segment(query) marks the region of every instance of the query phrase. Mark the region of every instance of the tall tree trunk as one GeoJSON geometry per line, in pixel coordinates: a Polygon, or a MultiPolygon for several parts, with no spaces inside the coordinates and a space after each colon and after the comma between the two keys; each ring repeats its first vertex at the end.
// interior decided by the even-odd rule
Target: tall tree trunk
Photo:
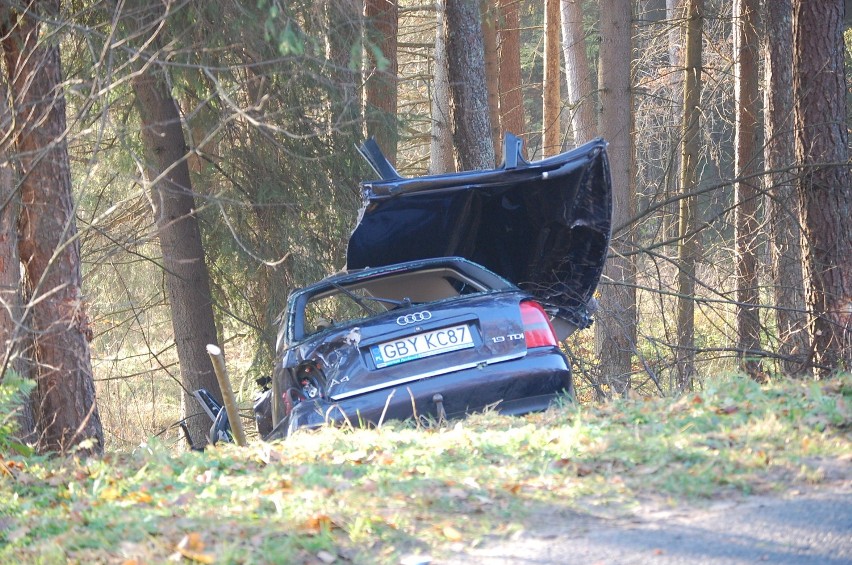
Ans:
{"type": "MultiPolygon", "coordinates": [[[[17,227],[20,210],[20,197],[10,156],[5,145],[0,145],[0,383],[11,370],[22,377],[28,377],[28,366],[24,359],[22,343],[25,335],[19,330],[22,316],[21,277],[17,227]]],[[[24,442],[28,443],[37,441],[35,416],[30,398],[19,407],[16,417],[18,428],[18,435],[24,442]]],[[[0,131],[6,132],[10,130],[12,122],[8,107],[3,107],[0,111],[0,131]]],[[[0,100],[7,100],[6,76],[0,76],[0,100]]]]}
{"type": "MultiPolygon", "coordinates": [[[[669,107],[672,111],[671,124],[683,124],[683,117],[682,97],[684,75],[683,71],[685,46],[683,38],[684,30],[683,20],[686,16],[686,0],[665,0],[666,10],[666,17],[669,26],[667,36],[669,71],[669,83],[672,103],[669,107]]],[[[672,197],[677,193],[681,179],[680,161],[678,154],[681,148],[678,140],[681,135],[673,136],[671,145],[669,165],[667,169],[663,198],[668,199],[672,197]]],[[[677,240],[679,209],[679,201],[675,201],[661,210],[664,236],[665,240],[677,240]]]]}
{"type": "Polygon", "coordinates": [[[793,118],[792,39],[792,0],[773,0],[765,2],[765,52],[764,125],[765,137],[764,156],[767,173],[764,178],[766,185],[768,221],[772,259],[772,274],[779,352],[783,357],[781,365],[786,375],[798,375],[808,373],[807,356],[810,341],[808,336],[802,265],[802,257],[794,178],[789,169],[795,158],[795,139],[793,118]]]}
{"type": "Polygon", "coordinates": [[[681,150],[681,187],[682,195],[679,212],[677,330],[677,385],[680,390],[692,389],[695,367],[694,322],[695,265],[698,252],[698,242],[695,233],[697,221],[696,214],[696,196],[690,194],[697,186],[699,181],[698,162],[700,155],[700,103],[702,84],[701,70],[704,0],[686,0],[685,61],[685,75],[683,83],[683,132],[681,150]]]}
{"type": "Polygon", "coordinates": [[[512,133],[525,139],[526,132],[521,73],[520,50],[520,22],[518,0],[499,0],[498,48],[499,52],[499,92],[500,120],[503,131],[512,133]]]}
{"type": "Polygon", "coordinates": [[[499,61],[497,45],[497,7],[493,0],[481,0],[481,10],[486,82],[488,97],[489,118],[491,125],[491,135],[495,156],[501,153],[502,144],[500,126],[499,103],[499,61]]]}
{"type": "Polygon", "coordinates": [[[18,247],[30,300],[22,322],[32,333],[35,345],[36,413],[40,450],[61,452],[86,440],[96,442],[91,449],[98,452],[103,450],[103,431],[96,403],[88,340],[91,334],[81,289],[80,248],[76,227],[66,135],[66,121],[59,47],[58,43],[39,41],[40,22],[59,16],[59,0],[36,3],[25,16],[8,12],[10,29],[4,30],[3,44],[13,97],[14,135],[22,173],[18,247]]]}
{"type": "Polygon", "coordinates": [[[368,31],[366,36],[368,48],[368,69],[365,86],[366,112],[368,135],[373,136],[391,163],[395,165],[398,141],[397,124],[397,77],[398,73],[397,50],[398,7],[396,0],[365,0],[364,12],[368,31]],[[380,50],[384,60],[383,65],[379,65],[374,49],[380,50]]]}
{"type": "Polygon", "coordinates": [[[613,188],[613,226],[626,226],[613,236],[611,250],[603,275],[611,283],[602,286],[600,292],[600,308],[595,326],[595,347],[603,377],[615,393],[624,394],[630,386],[631,362],[636,342],[636,320],[635,267],[627,253],[633,249],[633,228],[628,224],[635,214],[635,194],[632,170],[632,125],[633,121],[630,73],[632,54],[632,8],[630,0],[601,0],[600,83],[600,134],[609,141],[609,150],[613,188]]]}
{"type": "Polygon", "coordinates": [[[491,141],[491,129],[488,110],[487,89],[484,68],[484,51],[478,3],[462,0],[447,0],[445,13],[446,41],[448,56],[448,66],[454,128],[453,137],[460,170],[468,170],[492,168],[495,162],[494,147],[491,141]]]}
{"type": "MultiPolygon", "coordinates": [[[[206,350],[207,344],[219,344],[214,318],[208,272],[204,255],[189,172],[185,157],[186,145],[177,106],[168,89],[162,71],[150,65],[132,80],[142,124],[141,136],[148,161],[145,175],[149,182],[165,272],[175,342],[180,365],[182,392],[182,409],[184,419],[201,411],[191,393],[196,389],[205,388],[221,401],[221,394],[212,364],[206,350]]],[[[187,420],[192,440],[197,444],[205,444],[210,423],[202,416],[187,420]]]]}
{"type": "Polygon", "coordinates": [[[759,0],[735,0],[733,8],[735,69],[735,100],[736,104],[735,131],[735,193],[736,289],[737,303],[736,314],[739,357],[741,367],[753,378],[759,379],[764,378],[760,361],[755,357],[760,349],[759,288],[757,265],[758,234],[760,226],[757,216],[759,155],[757,118],[758,112],[758,64],[759,42],[757,29],[759,0]]]}
{"type": "Polygon", "coordinates": [[[542,123],[543,131],[543,139],[542,150],[545,157],[557,154],[561,151],[561,134],[560,125],[561,103],[561,74],[559,62],[560,34],[560,0],[545,0],[544,46],[543,113],[542,123]]]}
{"type": "Polygon", "coordinates": [[[796,122],[796,156],[801,172],[797,188],[800,205],[801,224],[804,231],[804,256],[806,292],[809,307],[813,314],[810,330],[815,359],[820,375],[825,376],[835,371],[852,370],[852,231],[849,227],[849,219],[852,208],[852,174],[848,161],[848,134],[846,118],[846,89],[843,34],[844,0],[825,0],[820,2],[793,0],[794,64],[793,72],[796,122]]]}
{"type": "Polygon", "coordinates": [[[597,124],[594,103],[592,99],[593,84],[586,49],[585,33],[583,23],[582,0],[562,0],[561,5],[563,53],[565,64],[568,102],[571,108],[571,121],[574,144],[579,145],[597,136],[597,124]]]}
{"type": "Polygon", "coordinates": [[[445,0],[436,0],[437,25],[436,30],[434,64],[431,110],[432,126],[430,149],[431,157],[429,171],[432,174],[455,172],[453,153],[450,108],[450,99],[445,24],[445,0]]]}

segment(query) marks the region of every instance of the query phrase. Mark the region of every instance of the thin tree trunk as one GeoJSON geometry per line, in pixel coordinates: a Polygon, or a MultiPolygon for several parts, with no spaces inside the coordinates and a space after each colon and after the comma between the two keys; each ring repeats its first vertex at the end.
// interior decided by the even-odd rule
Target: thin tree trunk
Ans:
{"type": "Polygon", "coordinates": [[[575,145],[579,145],[597,136],[597,126],[593,96],[593,84],[586,49],[585,33],[583,23],[582,0],[562,0],[561,5],[563,52],[565,63],[568,102],[571,108],[572,135],[575,145]]]}
{"type": "Polygon", "coordinates": [[[735,130],[735,188],[736,294],[738,304],[736,310],[738,345],[741,368],[755,379],[765,379],[760,361],[754,357],[760,349],[759,288],[757,265],[758,232],[761,226],[757,216],[759,155],[757,118],[758,112],[758,62],[759,42],[757,29],[759,0],[735,0],[733,9],[735,56],[735,97],[736,107],[735,130]]]}
{"type": "Polygon", "coordinates": [[[181,372],[183,418],[187,418],[192,441],[202,446],[205,442],[210,423],[205,417],[189,417],[201,412],[191,393],[198,388],[206,388],[220,401],[221,395],[212,364],[206,350],[206,344],[219,344],[214,318],[208,273],[195,209],[195,203],[185,155],[185,140],[177,108],[160,72],[149,66],[132,80],[142,124],[141,137],[149,161],[145,176],[151,184],[151,193],[165,271],[175,341],[181,372]]]}
{"type": "MultiPolygon", "coordinates": [[[[668,107],[672,110],[671,124],[683,124],[683,111],[682,100],[684,73],[684,44],[683,37],[686,0],[665,0],[666,10],[666,17],[669,27],[667,39],[669,67],[668,72],[672,104],[668,107]]],[[[679,154],[681,147],[677,135],[673,137],[670,154],[670,164],[667,168],[668,172],[664,188],[663,198],[668,199],[677,193],[681,179],[681,175],[679,154]]],[[[675,201],[661,210],[663,223],[664,240],[676,240],[678,227],[679,201],[675,201]]]]}
{"type": "Polygon", "coordinates": [[[448,69],[446,45],[445,16],[445,0],[437,0],[436,5],[437,23],[435,45],[434,67],[431,106],[432,128],[430,148],[431,161],[429,171],[432,174],[455,172],[453,153],[448,69]]]}
{"type": "MultiPolygon", "coordinates": [[[[632,170],[632,108],[630,63],[632,58],[632,8],[630,0],[601,0],[600,83],[600,135],[609,141],[609,150],[613,188],[613,225],[627,225],[634,215],[636,202],[632,170]]],[[[600,308],[595,326],[595,349],[604,380],[616,394],[624,394],[629,388],[632,369],[632,356],[636,346],[636,320],[635,267],[626,253],[632,251],[633,245],[632,226],[613,236],[611,250],[603,275],[611,284],[603,285],[600,290],[600,308]]]]}
{"type": "Polygon", "coordinates": [[[368,135],[373,136],[391,163],[396,165],[396,157],[398,140],[397,125],[397,83],[398,77],[397,46],[398,6],[396,0],[365,0],[364,12],[369,30],[366,38],[368,42],[367,59],[369,66],[365,84],[366,114],[368,135]],[[382,69],[373,53],[375,47],[380,50],[385,60],[382,69]]]}
{"type": "Polygon", "coordinates": [[[561,74],[559,62],[560,34],[560,0],[545,0],[544,46],[543,113],[542,123],[543,129],[543,139],[542,150],[545,157],[557,154],[561,151],[561,132],[560,128],[561,96],[560,90],[561,82],[561,74]]]}
{"type": "Polygon", "coordinates": [[[807,300],[813,315],[810,331],[816,364],[820,375],[824,377],[836,371],[852,369],[852,231],[848,226],[852,206],[852,172],[849,167],[843,32],[844,0],[824,0],[820,2],[793,0],[794,58],[794,89],[796,124],[796,157],[801,170],[798,186],[801,222],[805,237],[803,249],[807,300]]]}
{"type": "Polygon", "coordinates": [[[512,133],[525,139],[526,131],[521,74],[520,51],[520,22],[518,0],[499,0],[498,48],[499,52],[499,92],[500,120],[503,131],[512,133]]]}
{"type": "Polygon", "coordinates": [[[765,4],[765,29],[766,33],[765,52],[764,124],[765,138],[764,156],[767,173],[765,177],[772,263],[772,273],[776,320],[778,331],[778,351],[783,357],[781,364],[785,374],[794,376],[808,374],[807,359],[809,345],[802,265],[802,257],[796,198],[793,176],[789,171],[790,164],[795,162],[795,141],[793,117],[792,40],[792,0],[774,0],[765,4]]]}
{"type": "Polygon", "coordinates": [[[484,67],[484,51],[478,3],[462,0],[447,0],[445,18],[449,79],[454,129],[453,139],[460,170],[488,169],[494,166],[495,160],[488,109],[487,90],[484,67]]]}
{"type": "Polygon", "coordinates": [[[30,300],[21,322],[32,332],[35,346],[36,412],[40,450],[63,452],[86,440],[93,441],[92,451],[100,452],[103,448],[103,430],[97,409],[88,340],[92,338],[81,290],[80,249],[75,220],[66,132],[66,121],[59,47],[57,43],[39,41],[40,20],[58,15],[59,1],[41,1],[26,15],[8,14],[10,28],[4,34],[3,44],[13,97],[15,117],[14,134],[22,173],[18,247],[30,300]]]}
{"type": "Polygon", "coordinates": [[[696,223],[696,197],[688,194],[697,187],[699,179],[698,162],[700,155],[700,101],[702,85],[701,70],[703,13],[704,0],[686,0],[685,63],[685,75],[683,85],[683,129],[681,156],[681,189],[683,196],[680,202],[678,252],[677,344],[677,385],[680,390],[692,389],[695,371],[694,320],[695,266],[698,252],[698,243],[695,233],[696,223]]]}
{"type": "Polygon", "coordinates": [[[494,148],[495,156],[501,153],[502,144],[500,126],[499,103],[499,61],[497,45],[497,8],[493,0],[481,0],[481,9],[486,82],[488,97],[489,118],[491,125],[491,135],[494,148]]]}

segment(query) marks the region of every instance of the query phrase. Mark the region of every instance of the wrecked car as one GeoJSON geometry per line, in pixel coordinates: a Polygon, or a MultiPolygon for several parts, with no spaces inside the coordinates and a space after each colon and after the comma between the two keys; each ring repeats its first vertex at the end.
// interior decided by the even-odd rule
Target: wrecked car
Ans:
{"type": "Polygon", "coordinates": [[[595,303],[593,295],[601,275],[610,238],[612,201],[605,140],[597,139],[569,152],[531,163],[522,159],[520,139],[507,133],[502,166],[494,169],[410,178],[400,176],[371,139],[359,148],[380,178],[362,183],[363,209],[348,244],[346,270],[292,293],[280,326],[276,366],[268,388],[255,404],[259,434],[266,439],[284,438],[300,428],[326,424],[379,425],[386,420],[427,417],[440,420],[490,408],[513,415],[545,409],[559,396],[573,396],[572,372],[559,343],[574,332],[590,325],[595,303]]]}

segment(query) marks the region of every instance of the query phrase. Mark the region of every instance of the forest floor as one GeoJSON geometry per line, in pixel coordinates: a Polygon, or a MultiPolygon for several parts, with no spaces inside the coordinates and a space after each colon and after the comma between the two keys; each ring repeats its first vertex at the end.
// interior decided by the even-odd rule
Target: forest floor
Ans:
{"type": "Polygon", "coordinates": [[[129,452],[111,452],[98,459],[75,454],[51,457],[0,452],[0,563],[197,563],[364,564],[557,563],[603,564],[638,563],[847,563],[852,561],[852,483],[852,375],[821,382],[779,380],[762,386],[742,376],[709,378],[698,391],[676,398],[633,398],[556,406],[543,413],[514,418],[491,412],[443,424],[432,422],[387,423],[380,430],[328,429],[299,433],[282,442],[219,446],[202,452],[188,452],[153,438],[129,452]]]}

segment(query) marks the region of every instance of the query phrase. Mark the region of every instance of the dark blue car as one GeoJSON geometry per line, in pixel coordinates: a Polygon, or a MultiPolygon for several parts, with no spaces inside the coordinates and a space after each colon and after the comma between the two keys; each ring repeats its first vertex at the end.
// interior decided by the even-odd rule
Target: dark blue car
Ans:
{"type": "Polygon", "coordinates": [[[573,396],[572,371],[559,345],[568,335],[591,324],[596,289],[606,256],[611,230],[611,186],[604,141],[599,139],[554,157],[530,163],[522,160],[519,139],[507,134],[503,166],[492,170],[409,178],[400,177],[371,140],[360,148],[381,179],[361,184],[365,204],[349,241],[346,270],[291,294],[279,333],[276,367],[269,387],[254,405],[260,436],[269,439],[286,437],[298,428],[348,422],[352,426],[377,425],[386,420],[416,417],[450,418],[489,408],[513,414],[542,410],[561,395],[573,396]]]}

